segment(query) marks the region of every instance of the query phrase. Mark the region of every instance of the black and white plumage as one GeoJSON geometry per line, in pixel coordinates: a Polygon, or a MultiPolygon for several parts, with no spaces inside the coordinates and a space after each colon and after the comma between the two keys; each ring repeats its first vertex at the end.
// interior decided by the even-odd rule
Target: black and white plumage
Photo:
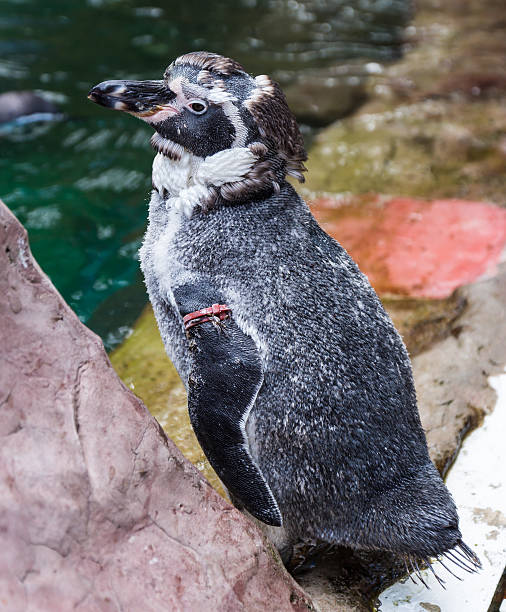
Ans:
{"type": "Polygon", "coordinates": [[[152,143],[157,152],[153,165],[153,188],[149,213],[149,225],[140,254],[142,269],[165,347],[189,391],[190,418],[201,446],[236,504],[270,527],[264,527],[284,556],[298,542],[325,542],[359,549],[392,551],[411,565],[447,554],[449,558],[462,554],[462,564],[474,570],[480,562],[462,541],[455,504],[429,457],[417,409],[410,363],[405,347],[372,287],[343,248],[319,227],[305,203],[286,180],[287,173],[301,179],[306,156],[301,135],[279,86],[266,76],[250,77],[237,62],[214,54],[199,52],[181,56],[167,68],[163,81],[107,81],[90,90],[90,98],[97,103],[131,113],[150,123],[156,131],[152,143]],[[221,323],[208,322],[185,331],[182,316],[215,303],[228,304],[232,316],[221,323]]]}

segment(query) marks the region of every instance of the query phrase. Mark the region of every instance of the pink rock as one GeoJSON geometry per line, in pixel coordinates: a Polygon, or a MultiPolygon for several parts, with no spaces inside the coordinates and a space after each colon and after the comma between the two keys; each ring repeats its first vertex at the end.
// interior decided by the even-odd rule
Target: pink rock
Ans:
{"type": "Polygon", "coordinates": [[[379,293],[431,298],[444,298],[451,294],[454,289],[486,275],[493,274],[506,244],[506,210],[489,203],[455,200],[443,200],[425,201],[408,198],[388,199],[370,195],[353,197],[347,201],[322,197],[314,201],[312,210],[321,225],[347,249],[379,293]]]}
{"type": "Polygon", "coordinates": [[[257,528],[215,492],[192,465],[187,462],[141,403],[118,379],[97,336],[83,326],[32,259],[24,229],[0,201],[0,477],[0,609],[14,612],[74,610],[93,611],[307,610],[312,604],[276,559],[257,528]]]}

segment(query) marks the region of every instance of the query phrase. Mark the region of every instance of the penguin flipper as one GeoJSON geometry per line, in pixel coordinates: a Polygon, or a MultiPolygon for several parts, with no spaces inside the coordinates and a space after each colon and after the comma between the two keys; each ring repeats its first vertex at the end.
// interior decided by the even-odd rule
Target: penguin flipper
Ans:
{"type": "MultiPolygon", "coordinates": [[[[200,444],[215,471],[232,495],[240,501],[250,514],[268,525],[282,526],[282,518],[277,502],[261,471],[251,456],[245,429],[247,418],[263,382],[263,372],[259,354],[253,339],[242,332],[233,318],[233,314],[219,324],[216,320],[210,320],[189,328],[187,333],[190,343],[191,364],[188,385],[189,391],[188,404],[191,423],[200,444]]],[[[182,316],[208,307],[215,303],[226,304],[226,298],[205,281],[182,285],[173,290],[174,298],[182,316]]]]}

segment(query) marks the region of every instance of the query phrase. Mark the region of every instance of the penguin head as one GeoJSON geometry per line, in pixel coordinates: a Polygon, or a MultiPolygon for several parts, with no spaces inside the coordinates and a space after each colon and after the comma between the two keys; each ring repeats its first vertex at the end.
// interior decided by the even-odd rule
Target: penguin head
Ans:
{"type": "Polygon", "coordinates": [[[249,147],[256,157],[257,161],[246,179],[250,182],[223,190],[229,199],[244,197],[244,191],[255,192],[255,187],[264,192],[269,189],[276,189],[277,183],[288,174],[303,182],[304,162],[307,158],[302,137],[294,117],[278,84],[265,75],[251,77],[236,60],[202,51],[189,53],[179,57],[168,66],[161,81],[105,81],[92,88],[88,96],[90,100],[104,106],[129,113],[150,124],[156,130],[151,141],[154,148],[171,159],[179,159],[183,150],[201,158],[206,158],[224,150],[249,147]]]}

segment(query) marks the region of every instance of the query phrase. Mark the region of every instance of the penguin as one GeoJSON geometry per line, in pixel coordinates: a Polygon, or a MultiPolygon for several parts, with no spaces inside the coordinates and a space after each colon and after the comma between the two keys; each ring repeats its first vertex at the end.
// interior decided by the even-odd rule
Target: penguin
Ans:
{"type": "Polygon", "coordinates": [[[259,522],[287,564],[297,546],[322,544],[362,550],[388,551],[403,561],[408,572],[445,557],[469,572],[481,567],[478,558],[462,539],[455,503],[431,461],[419,416],[409,354],[371,285],[342,246],[323,231],[286,177],[304,180],[306,153],[301,133],[279,85],[266,75],[252,77],[236,60],[200,50],[177,57],[158,81],[105,81],[92,88],[88,97],[95,103],[139,117],[155,130],[150,142],[155,150],[148,228],[140,252],[141,267],[164,345],[187,389],[190,419],[199,442],[236,506],[259,522]]]}

